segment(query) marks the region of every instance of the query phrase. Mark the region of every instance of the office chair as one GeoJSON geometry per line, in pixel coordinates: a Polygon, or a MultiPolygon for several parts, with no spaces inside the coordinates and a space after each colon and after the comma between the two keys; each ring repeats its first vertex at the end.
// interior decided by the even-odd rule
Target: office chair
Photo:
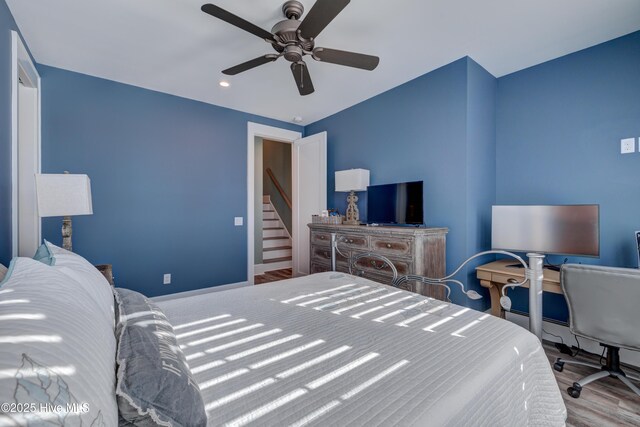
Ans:
{"type": "Polygon", "coordinates": [[[561,286],[569,308],[570,331],[575,335],[599,342],[606,350],[606,362],[604,366],[580,361],[557,358],[553,368],[561,373],[565,364],[582,365],[600,370],[579,380],[566,390],[572,398],[578,398],[583,387],[592,382],[605,377],[617,378],[640,396],[640,388],[631,382],[631,380],[640,381],[640,379],[627,374],[621,369],[619,355],[620,348],[640,351],[640,311],[637,306],[640,299],[640,270],[632,269],[570,264],[564,264],[561,269],[560,278],[561,286]]]}

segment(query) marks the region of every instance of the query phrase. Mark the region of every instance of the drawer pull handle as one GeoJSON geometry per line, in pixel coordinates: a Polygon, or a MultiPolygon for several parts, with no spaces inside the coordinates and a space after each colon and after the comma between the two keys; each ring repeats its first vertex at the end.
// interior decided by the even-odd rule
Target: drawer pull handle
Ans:
{"type": "Polygon", "coordinates": [[[348,243],[353,243],[354,242],[353,239],[348,239],[348,243]]]}
{"type": "Polygon", "coordinates": [[[392,248],[392,245],[389,243],[387,243],[386,246],[388,248],[392,248]]]}
{"type": "Polygon", "coordinates": [[[325,236],[318,236],[320,240],[325,240],[325,236]]]}
{"type": "Polygon", "coordinates": [[[386,263],[383,262],[379,265],[377,264],[375,260],[371,260],[371,264],[375,269],[380,270],[387,268],[387,267],[386,263]]]}

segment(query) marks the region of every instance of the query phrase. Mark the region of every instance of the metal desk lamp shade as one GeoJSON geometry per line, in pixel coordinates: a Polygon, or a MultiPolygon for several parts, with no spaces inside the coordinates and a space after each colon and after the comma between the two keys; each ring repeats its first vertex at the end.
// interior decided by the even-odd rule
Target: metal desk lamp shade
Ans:
{"type": "Polygon", "coordinates": [[[348,205],[346,212],[346,219],[345,224],[352,225],[359,225],[359,211],[356,203],[359,199],[355,194],[356,191],[366,191],[369,184],[370,173],[369,170],[361,169],[350,169],[352,170],[335,171],[335,192],[350,192],[347,197],[348,205]]]}
{"type": "Polygon", "coordinates": [[[56,217],[60,216],[64,217],[62,229],[63,243],[64,249],[71,251],[72,247],[71,237],[72,235],[72,229],[71,216],[80,215],[93,215],[90,180],[88,176],[83,174],[66,174],[36,174],[36,192],[39,217],[56,217]]]}

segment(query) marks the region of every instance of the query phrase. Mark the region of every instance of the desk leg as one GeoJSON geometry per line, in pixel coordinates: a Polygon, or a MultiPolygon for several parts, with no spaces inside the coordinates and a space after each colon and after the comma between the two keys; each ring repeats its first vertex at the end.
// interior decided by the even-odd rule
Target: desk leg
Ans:
{"type": "Polygon", "coordinates": [[[504,318],[506,317],[505,312],[500,303],[500,300],[503,284],[498,283],[484,280],[480,280],[481,286],[489,289],[491,302],[491,314],[497,317],[504,318]]]}

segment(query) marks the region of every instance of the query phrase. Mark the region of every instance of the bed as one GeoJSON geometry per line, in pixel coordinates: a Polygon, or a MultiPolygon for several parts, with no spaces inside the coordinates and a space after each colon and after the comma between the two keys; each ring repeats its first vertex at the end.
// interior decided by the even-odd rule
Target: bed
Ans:
{"type": "Polygon", "coordinates": [[[310,425],[371,426],[421,425],[438,426],[563,426],[567,411],[539,340],[526,330],[491,315],[348,274],[329,272],[267,284],[153,302],[135,291],[113,287],[87,260],[45,241],[33,258],[15,258],[0,285],[0,426],[31,425],[87,425],[98,427],[145,425],[192,426],[299,426],[310,425]]]}
{"type": "Polygon", "coordinates": [[[558,387],[540,343],[535,336],[520,327],[487,314],[346,274],[329,272],[274,283],[159,302],[170,322],[202,394],[210,425],[346,425],[353,426],[402,425],[479,425],[502,426],[527,425],[565,425],[566,411],[558,387]]]}

